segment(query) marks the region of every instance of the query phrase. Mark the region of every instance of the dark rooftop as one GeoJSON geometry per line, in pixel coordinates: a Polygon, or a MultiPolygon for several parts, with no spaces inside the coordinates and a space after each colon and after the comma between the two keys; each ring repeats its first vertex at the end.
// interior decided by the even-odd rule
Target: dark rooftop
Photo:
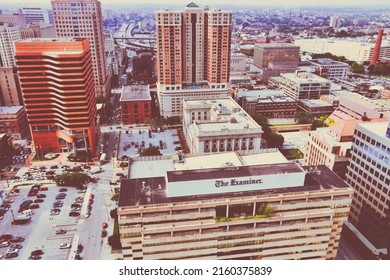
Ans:
{"type": "MultiPolygon", "coordinates": [[[[119,201],[119,207],[134,206],[153,204],[158,204],[178,202],[195,201],[218,199],[222,199],[236,197],[260,195],[272,195],[298,192],[311,191],[327,190],[343,188],[348,188],[345,182],[328,168],[322,165],[315,167],[311,172],[309,167],[303,167],[309,173],[306,174],[305,181],[303,186],[284,188],[265,189],[253,191],[245,191],[224,193],[203,195],[196,195],[177,197],[166,197],[166,184],[165,177],[133,179],[125,179],[121,181],[119,201]]],[[[232,174],[229,167],[222,171],[226,176],[232,177],[232,174]]],[[[199,180],[199,176],[193,180],[199,180]]]]}
{"type": "Polygon", "coordinates": [[[189,3],[186,7],[198,8],[199,6],[193,2],[189,3]]]}

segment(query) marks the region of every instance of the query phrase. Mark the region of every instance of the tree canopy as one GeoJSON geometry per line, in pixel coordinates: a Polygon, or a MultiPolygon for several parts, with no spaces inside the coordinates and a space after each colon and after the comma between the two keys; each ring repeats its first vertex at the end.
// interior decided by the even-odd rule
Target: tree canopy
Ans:
{"type": "Polygon", "coordinates": [[[161,153],[159,149],[157,147],[153,146],[151,147],[145,148],[145,149],[141,151],[139,155],[142,156],[156,156],[161,155],[161,153]]]}

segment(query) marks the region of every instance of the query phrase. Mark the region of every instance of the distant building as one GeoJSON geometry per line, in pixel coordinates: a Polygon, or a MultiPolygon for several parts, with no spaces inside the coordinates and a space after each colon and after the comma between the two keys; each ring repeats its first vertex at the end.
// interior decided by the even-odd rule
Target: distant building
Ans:
{"type": "Polygon", "coordinates": [[[153,75],[153,56],[152,52],[142,52],[135,56],[133,58],[133,79],[137,81],[144,81],[148,82],[152,79],[153,75]]]}
{"type": "Polygon", "coordinates": [[[370,249],[374,255],[378,256],[381,252],[388,260],[390,253],[390,224],[388,223],[390,216],[390,122],[379,122],[377,123],[363,123],[357,125],[354,134],[354,138],[351,150],[351,155],[346,176],[346,182],[354,189],[354,193],[349,220],[353,225],[367,240],[363,241],[364,245],[370,249]]]}
{"type": "Polygon", "coordinates": [[[280,85],[283,89],[285,94],[291,97],[296,100],[305,99],[319,99],[321,95],[325,95],[330,93],[331,81],[314,74],[310,73],[296,71],[296,73],[289,73],[281,74],[280,79],[280,85]]]}
{"type": "Polygon", "coordinates": [[[337,29],[341,27],[341,18],[338,16],[332,16],[330,19],[330,21],[329,26],[335,29],[337,29]]]}
{"type": "Polygon", "coordinates": [[[22,28],[20,28],[20,34],[22,39],[35,38],[54,38],[56,37],[56,33],[54,25],[49,25],[37,23],[31,23],[33,24],[29,24],[29,26],[22,28]]]}
{"type": "Polygon", "coordinates": [[[184,157],[180,160],[165,160],[135,161],[129,169],[130,179],[121,180],[118,209],[119,234],[122,247],[123,258],[127,260],[179,260],[184,259],[225,260],[325,259],[335,259],[343,224],[347,218],[352,197],[352,190],[337,176],[325,166],[319,166],[311,169],[300,167],[297,163],[289,162],[277,151],[265,151],[248,155],[236,152],[199,156],[184,157]]]}
{"type": "Polygon", "coordinates": [[[26,25],[26,20],[24,15],[22,14],[14,13],[12,14],[0,13],[0,25],[8,25],[12,26],[25,27],[26,25]]]}
{"type": "Polygon", "coordinates": [[[128,86],[124,86],[122,89],[122,93],[120,98],[121,116],[122,124],[126,125],[131,124],[145,123],[147,119],[151,118],[151,99],[149,85],[132,85],[128,86]]]}
{"type": "Polygon", "coordinates": [[[347,76],[349,69],[349,65],[346,63],[335,61],[331,59],[325,58],[322,59],[310,60],[311,65],[315,67],[319,75],[326,78],[331,79],[343,79],[347,78],[347,76]]]}
{"type": "Polygon", "coordinates": [[[271,44],[259,44],[255,45],[254,54],[254,64],[259,67],[265,68],[276,69],[292,68],[297,67],[299,60],[299,55],[300,47],[292,44],[280,43],[273,43],[271,44]]]}
{"type": "Polygon", "coordinates": [[[257,90],[245,91],[239,90],[237,96],[239,103],[242,107],[248,114],[252,116],[256,114],[261,114],[265,116],[269,119],[280,118],[294,118],[297,108],[297,101],[292,98],[285,95],[282,90],[257,90]]]}
{"type": "Polygon", "coordinates": [[[19,78],[17,74],[16,67],[0,67],[0,105],[5,106],[16,106],[23,105],[23,101],[22,99],[20,87],[19,78]]]}
{"type": "Polygon", "coordinates": [[[45,24],[49,25],[53,23],[52,16],[52,12],[46,9],[38,8],[22,8],[21,11],[24,16],[25,16],[26,24],[39,23],[45,23],[45,24]]]}
{"type": "Polygon", "coordinates": [[[158,75],[157,89],[160,112],[163,117],[182,116],[182,99],[193,99],[216,98],[228,96],[230,64],[232,18],[232,11],[203,9],[191,1],[183,11],[177,11],[161,10],[156,12],[156,19],[158,75]]]}
{"type": "Polygon", "coordinates": [[[232,53],[230,59],[230,71],[233,72],[238,72],[245,71],[246,69],[246,57],[244,54],[238,53],[232,53]]]}
{"type": "Polygon", "coordinates": [[[70,38],[50,39],[27,39],[15,43],[16,55],[15,57],[28,119],[36,153],[41,156],[51,152],[57,153],[62,152],[75,155],[90,155],[94,153],[97,140],[96,121],[96,100],[94,92],[92,61],[88,39],[74,39],[70,38]],[[48,69],[48,60],[51,65],[48,69]]]}
{"type": "Polygon", "coordinates": [[[184,100],[183,129],[185,137],[191,152],[195,154],[201,154],[217,152],[234,151],[258,151],[261,147],[261,137],[263,132],[261,127],[231,98],[223,99],[188,100],[184,100]]]}
{"type": "Polygon", "coordinates": [[[245,55],[253,57],[254,55],[254,50],[255,46],[253,45],[241,45],[239,49],[241,53],[245,54],[245,55]]]}
{"type": "Polygon", "coordinates": [[[0,66],[9,68],[15,66],[15,62],[14,57],[15,55],[14,42],[18,41],[21,39],[19,31],[19,27],[15,26],[3,25],[4,26],[0,26],[0,66]]]}
{"type": "Polygon", "coordinates": [[[6,134],[11,136],[13,140],[20,140],[28,135],[29,127],[28,128],[27,116],[25,108],[21,106],[5,106],[0,108],[0,134],[6,133],[6,134]]]}
{"type": "Polygon", "coordinates": [[[70,37],[75,38],[88,38],[90,42],[91,53],[93,61],[93,71],[95,83],[95,92],[96,96],[101,96],[109,97],[111,88],[109,76],[107,74],[107,70],[105,50],[105,43],[103,31],[103,24],[101,6],[100,0],[90,0],[86,1],[82,0],[51,0],[52,5],[57,36],[66,38],[70,37]]]}
{"type": "MultiPolygon", "coordinates": [[[[318,39],[298,39],[294,41],[294,45],[300,46],[301,51],[303,51],[318,54],[322,54],[328,52],[334,55],[343,56],[347,59],[351,61],[356,61],[360,63],[367,62],[371,60],[374,50],[375,44],[371,43],[355,41],[351,41],[340,39],[326,39],[320,38],[318,39]]],[[[390,44],[383,42],[380,48],[379,56],[379,60],[390,57],[390,44]]]]}
{"type": "Polygon", "coordinates": [[[105,52],[107,53],[114,52],[115,48],[115,45],[113,36],[111,32],[104,32],[104,36],[105,52]]]}

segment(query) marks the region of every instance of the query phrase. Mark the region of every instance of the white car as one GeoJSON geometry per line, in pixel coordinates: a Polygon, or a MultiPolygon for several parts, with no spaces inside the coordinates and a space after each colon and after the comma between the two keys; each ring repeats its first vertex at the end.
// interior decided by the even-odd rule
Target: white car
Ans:
{"type": "Polygon", "coordinates": [[[71,247],[72,246],[68,243],[61,243],[59,246],[60,249],[67,249],[71,247]]]}
{"type": "Polygon", "coordinates": [[[19,253],[19,249],[15,248],[10,248],[8,249],[6,254],[17,253],[19,253]]]}
{"type": "Polygon", "coordinates": [[[10,246],[10,242],[6,241],[0,243],[0,247],[6,247],[10,246]]]}
{"type": "Polygon", "coordinates": [[[1,259],[5,256],[3,254],[0,254],[0,259],[1,259]]]}

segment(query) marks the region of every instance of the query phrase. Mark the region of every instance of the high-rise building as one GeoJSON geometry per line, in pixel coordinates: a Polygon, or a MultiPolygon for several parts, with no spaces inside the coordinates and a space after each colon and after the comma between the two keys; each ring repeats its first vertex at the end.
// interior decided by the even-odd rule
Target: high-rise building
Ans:
{"type": "Polygon", "coordinates": [[[89,38],[93,64],[93,71],[96,89],[96,95],[108,96],[110,93],[110,80],[107,74],[103,28],[102,20],[101,3],[97,0],[51,0],[54,18],[54,22],[56,29],[57,37],[89,38]]]}
{"type": "Polygon", "coordinates": [[[338,16],[332,16],[330,19],[330,21],[329,26],[335,29],[340,28],[341,24],[341,18],[338,16]]]}
{"type": "Polygon", "coordinates": [[[0,67],[0,105],[7,106],[18,106],[23,104],[23,100],[22,100],[20,87],[19,80],[16,69],[16,67],[0,67]]]}
{"type": "Polygon", "coordinates": [[[390,146],[390,122],[381,122],[379,123],[368,123],[358,124],[355,130],[350,159],[346,176],[346,182],[355,190],[352,202],[351,213],[349,219],[353,226],[359,231],[361,235],[357,234],[370,251],[375,255],[390,253],[390,146]]]}
{"type": "Polygon", "coordinates": [[[192,2],[182,11],[156,11],[156,17],[158,73],[158,94],[161,114],[166,117],[182,115],[182,102],[184,98],[200,99],[209,97],[216,98],[227,96],[228,91],[230,64],[230,50],[232,19],[232,11],[227,11],[202,9],[192,2]]]}
{"type": "Polygon", "coordinates": [[[91,54],[88,39],[58,38],[60,39],[27,39],[15,43],[16,55],[16,63],[20,79],[21,87],[36,153],[41,156],[49,152],[65,152],[76,155],[85,155],[94,151],[96,143],[96,101],[95,97],[91,54]]]}
{"type": "Polygon", "coordinates": [[[50,24],[50,11],[46,9],[38,8],[22,8],[21,11],[21,13],[25,16],[26,24],[37,23],[43,23],[50,24]]]}
{"type": "Polygon", "coordinates": [[[50,25],[39,23],[34,23],[30,24],[26,27],[18,29],[20,30],[20,34],[22,39],[33,38],[54,38],[56,37],[56,33],[54,25],[50,25]]]}
{"type": "Polygon", "coordinates": [[[11,67],[15,66],[14,56],[15,54],[14,46],[14,42],[15,42],[21,39],[19,31],[19,27],[15,26],[3,25],[4,26],[0,26],[0,66],[3,67],[11,67]]]}

